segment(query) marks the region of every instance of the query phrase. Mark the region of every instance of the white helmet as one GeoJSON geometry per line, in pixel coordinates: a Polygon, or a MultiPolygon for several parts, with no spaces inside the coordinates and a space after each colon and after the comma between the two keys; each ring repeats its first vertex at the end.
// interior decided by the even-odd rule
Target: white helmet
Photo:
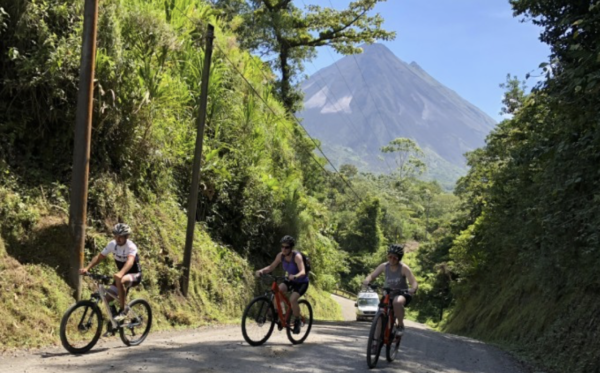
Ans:
{"type": "Polygon", "coordinates": [[[129,236],[132,232],[131,228],[126,224],[122,223],[117,223],[114,227],[112,231],[113,235],[120,236],[129,236]]]}

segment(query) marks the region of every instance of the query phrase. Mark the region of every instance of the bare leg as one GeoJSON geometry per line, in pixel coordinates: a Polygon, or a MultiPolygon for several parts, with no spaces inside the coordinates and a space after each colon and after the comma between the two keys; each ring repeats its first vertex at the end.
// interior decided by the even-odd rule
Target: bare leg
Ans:
{"type": "Polygon", "coordinates": [[[300,297],[300,294],[296,292],[294,292],[290,295],[289,299],[292,307],[293,315],[296,317],[300,317],[300,311],[298,301],[300,297]]]}
{"type": "Polygon", "coordinates": [[[406,302],[406,300],[404,296],[398,296],[394,298],[393,304],[394,312],[398,321],[398,325],[402,327],[404,326],[403,319],[404,321],[404,306],[406,302]]]}
{"type": "MultiPolygon", "coordinates": [[[[279,289],[282,293],[286,294],[288,290],[287,286],[283,283],[280,283],[279,285],[279,289]]],[[[276,309],[278,306],[279,305],[276,305],[276,309]]],[[[282,309],[281,311],[283,312],[284,310],[282,309]]]]}
{"type": "Polygon", "coordinates": [[[115,275],[114,277],[118,293],[120,308],[122,310],[124,309],[126,302],[126,288],[129,284],[131,281],[131,276],[127,275],[123,276],[123,278],[119,278],[115,275]]]}

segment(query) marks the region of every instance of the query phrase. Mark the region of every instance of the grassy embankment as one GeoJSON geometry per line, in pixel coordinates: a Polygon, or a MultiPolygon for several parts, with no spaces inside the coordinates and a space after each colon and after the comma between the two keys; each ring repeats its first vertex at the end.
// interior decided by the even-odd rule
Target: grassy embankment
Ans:
{"type": "MultiPolygon", "coordinates": [[[[144,203],[117,185],[110,183],[95,183],[90,194],[92,209],[104,217],[103,221],[92,222],[87,232],[86,261],[99,252],[111,238],[106,232],[117,215],[132,225],[136,232],[131,238],[139,245],[144,273],[143,283],[131,295],[149,299],[154,311],[153,331],[181,329],[213,324],[238,323],[245,305],[253,295],[261,289],[252,276],[252,265],[231,248],[218,244],[200,227],[196,230],[189,300],[179,294],[178,282],[185,238],[186,216],[172,200],[162,198],[151,203],[144,203]],[[115,200],[98,203],[94,196],[99,187],[104,190],[103,196],[114,195],[115,200]]],[[[58,188],[53,193],[53,203],[48,202],[46,192],[32,197],[25,197],[5,188],[0,189],[0,349],[40,347],[59,344],[59,323],[63,313],[73,301],[73,292],[65,280],[68,269],[69,243],[67,205],[58,188]]],[[[317,319],[341,319],[339,306],[324,292],[312,287],[307,295],[313,306],[317,319]]],[[[99,270],[107,274],[114,273],[112,259],[99,266],[99,270]]],[[[87,287],[84,295],[90,295],[87,287]]]]}
{"type": "Polygon", "coordinates": [[[480,291],[470,293],[470,298],[455,309],[442,329],[447,332],[470,336],[496,345],[515,354],[519,358],[529,364],[543,367],[545,372],[562,372],[595,373],[600,372],[600,339],[595,337],[599,321],[597,314],[600,304],[593,286],[574,286],[574,279],[594,275],[593,265],[579,268],[579,274],[573,274],[571,279],[562,276],[556,284],[561,283],[572,290],[565,295],[558,297],[556,292],[541,286],[535,276],[525,267],[514,267],[505,271],[503,280],[500,273],[490,274],[481,287],[480,291]],[[487,285],[495,275],[498,287],[492,292],[487,285]]]}

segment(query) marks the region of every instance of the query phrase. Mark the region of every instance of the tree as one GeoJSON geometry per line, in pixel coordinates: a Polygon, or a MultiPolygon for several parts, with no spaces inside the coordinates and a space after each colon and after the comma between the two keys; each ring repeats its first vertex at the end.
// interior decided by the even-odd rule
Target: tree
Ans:
{"type": "Polygon", "coordinates": [[[361,53],[362,49],[356,45],[363,43],[372,43],[378,40],[393,40],[396,34],[382,29],[383,18],[378,14],[371,16],[369,14],[377,4],[387,0],[357,0],[349,4],[347,9],[341,10],[305,4],[304,12],[294,5],[292,0],[214,0],[215,6],[223,11],[224,16],[230,19],[230,23],[235,30],[242,46],[271,59],[269,63],[280,75],[277,84],[277,92],[285,107],[291,113],[297,111],[302,98],[301,93],[296,84],[304,68],[304,62],[310,61],[316,56],[316,47],[331,46],[336,52],[346,55],[361,53]]]}
{"type": "Polygon", "coordinates": [[[503,106],[500,112],[500,115],[513,115],[523,106],[526,97],[525,92],[526,88],[525,81],[520,81],[516,76],[512,76],[509,74],[507,74],[506,83],[501,83],[499,86],[505,90],[504,96],[502,100],[503,106]]]}
{"type": "Polygon", "coordinates": [[[426,168],[425,163],[420,159],[424,154],[417,144],[413,140],[406,138],[396,138],[387,145],[381,148],[382,153],[396,153],[396,161],[397,168],[396,172],[398,173],[401,180],[403,179],[421,174],[426,168]]]}
{"type": "Polygon", "coordinates": [[[358,170],[356,166],[351,164],[344,164],[340,166],[340,173],[341,173],[347,178],[351,178],[357,175],[358,174],[358,170]]]}
{"type": "Polygon", "coordinates": [[[384,240],[381,228],[381,204],[378,198],[368,197],[361,202],[356,211],[356,214],[348,232],[344,236],[342,243],[343,249],[353,254],[363,254],[372,255],[376,253],[384,240]]]}

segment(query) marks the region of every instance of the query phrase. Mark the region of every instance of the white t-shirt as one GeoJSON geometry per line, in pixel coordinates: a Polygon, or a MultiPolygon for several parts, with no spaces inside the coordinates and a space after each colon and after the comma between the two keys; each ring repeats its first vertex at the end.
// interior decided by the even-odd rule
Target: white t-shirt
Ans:
{"type": "Polygon", "coordinates": [[[133,266],[127,273],[137,273],[141,272],[141,267],[139,262],[138,249],[134,243],[128,239],[123,246],[118,246],[115,240],[110,241],[101,253],[104,256],[108,256],[109,254],[113,254],[116,264],[119,270],[124,266],[129,256],[132,255],[136,258],[133,266]]]}

